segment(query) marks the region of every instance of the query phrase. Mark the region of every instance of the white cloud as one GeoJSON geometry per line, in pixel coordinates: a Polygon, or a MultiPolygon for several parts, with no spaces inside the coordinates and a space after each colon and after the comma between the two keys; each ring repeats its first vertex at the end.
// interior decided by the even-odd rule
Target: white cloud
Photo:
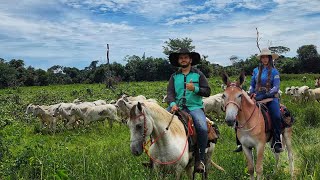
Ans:
{"type": "Polygon", "coordinates": [[[168,25],[185,24],[199,23],[203,22],[212,21],[216,19],[217,15],[211,14],[209,14],[205,13],[207,14],[198,14],[192,15],[187,17],[185,16],[181,18],[172,20],[167,20],[169,21],[165,24],[168,25]]]}
{"type": "MultiPolygon", "coordinates": [[[[24,0],[21,6],[17,0],[12,0],[0,4],[0,57],[17,58],[25,59],[27,65],[39,66],[41,58],[48,66],[56,64],[81,67],[79,62],[84,62],[87,66],[92,60],[99,59],[104,60],[106,43],[110,43],[110,60],[120,62],[127,55],[141,55],[145,52],[146,56],[165,57],[162,51],[162,47],[169,38],[183,38],[188,37],[192,39],[197,51],[204,55],[209,55],[208,60],[223,65],[230,65],[229,58],[232,54],[242,58],[246,58],[258,52],[256,45],[256,26],[259,30],[261,39],[261,47],[267,47],[271,42],[273,46],[282,45],[291,49],[287,56],[295,56],[297,48],[306,44],[313,44],[319,47],[320,37],[319,29],[320,25],[319,16],[312,17],[312,14],[320,12],[319,0],[273,0],[274,5],[267,10],[263,8],[271,1],[243,1],[208,1],[202,5],[197,4],[193,5],[181,0],[173,2],[166,0],[159,2],[155,0],[124,0],[118,1],[96,0],[58,0],[42,1],[24,0]],[[135,17],[143,16],[145,22],[136,23],[129,19],[121,19],[113,20],[112,11],[135,17]],[[251,14],[250,11],[238,12],[234,8],[243,8],[257,10],[261,9],[261,14],[251,14]],[[108,16],[93,13],[99,9],[104,12],[108,12],[108,16]],[[53,16],[45,10],[54,9],[53,16]],[[160,3],[160,7],[155,4],[160,3]],[[163,19],[167,19],[164,23],[163,19]]],[[[45,67],[43,62],[41,68],[45,67]]]]}
{"type": "Polygon", "coordinates": [[[60,0],[64,3],[69,5],[73,7],[76,5],[83,8],[87,7],[89,8],[98,8],[103,11],[108,12],[106,11],[113,12],[124,12],[130,14],[138,14],[143,16],[149,19],[158,19],[164,16],[167,16],[174,12],[178,9],[182,8],[181,3],[186,0],[178,0],[174,1],[168,0],[126,0],[113,1],[107,0],[84,0],[86,1],[78,0],[60,0]]]}

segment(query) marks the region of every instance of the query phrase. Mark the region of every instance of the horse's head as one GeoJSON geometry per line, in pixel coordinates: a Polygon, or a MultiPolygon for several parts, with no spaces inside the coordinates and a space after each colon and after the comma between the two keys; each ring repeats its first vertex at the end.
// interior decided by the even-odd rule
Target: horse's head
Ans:
{"type": "Polygon", "coordinates": [[[241,111],[241,102],[243,94],[243,89],[242,91],[241,85],[243,84],[245,77],[244,73],[241,73],[237,82],[233,82],[231,83],[227,74],[225,73],[222,74],[222,79],[225,85],[227,86],[222,96],[222,97],[224,101],[224,108],[226,113],[225,120],[228,126],[232,126],[235,124],[237,115],[238,115],[238,111],[241,111]]]}
{"type": "Polygon", "coordinates": [[[147,136],[150,136],[153,130],[151,121],[149,120],[150,116],[148,115],[147,110],[144,104],[143,104],[139,102],[137,104],[133,105],[128,105],[132,107],[130,107],[130,117],[128,123],[127,123],[129,127],[130,131],[130,146],[132,154],[138,156],[142,154],[143,150],[143,145],[147,136]]]}

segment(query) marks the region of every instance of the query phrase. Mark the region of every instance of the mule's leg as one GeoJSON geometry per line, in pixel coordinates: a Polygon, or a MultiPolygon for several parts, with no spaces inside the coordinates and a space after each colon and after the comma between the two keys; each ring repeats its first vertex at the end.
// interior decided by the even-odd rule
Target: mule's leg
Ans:
{"type": "Polygon", "coordinates": [[[279,164],[279,161],[280,153],[277,153],[273,152],[276,162],[274,169],[274,175],[276,173],[279,167],[278,168],[279,164]]]}
{"type": "Polygon", "coordinates": [[[257,149],[257,157],[256,166],[257,178],[258,180],[262,178],[263,168],[263,164],[264,152],[265,144],[261,143],[260,145],[259,143],[256,149],[257,149]]]}
{"type": "Polygon", "coordinates": [[[283,138],[285,142],[286,147],[288,154],[289,164],[291,177],[293,178],[294,176],[294,162],[292,148],[291,140],[292,136],[292,127],[288,127],[290,128],[285,128],[283,135],[283,138]]]}
{"type": "Polygon", "coordinates": [[[247,161],[248,170],[250,175],[250,179],[253,180],[254,180],[254,166],[253,157],[252,150],[251,150],[247,147],[243,146],[243,151],[245,154],[247,161]]]}

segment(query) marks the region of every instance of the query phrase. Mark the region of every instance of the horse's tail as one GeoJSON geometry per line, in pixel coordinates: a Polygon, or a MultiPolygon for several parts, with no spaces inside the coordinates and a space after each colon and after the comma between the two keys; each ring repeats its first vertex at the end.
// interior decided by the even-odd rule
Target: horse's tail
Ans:
{"type": "Polygon", "coordinates": [[[219,170],[223,171],[224,173],[225,171],[222,167],[218,165],[214,162],[212,161],[214,160],[211,160],[211,164],[216,168],[219,170]]]}

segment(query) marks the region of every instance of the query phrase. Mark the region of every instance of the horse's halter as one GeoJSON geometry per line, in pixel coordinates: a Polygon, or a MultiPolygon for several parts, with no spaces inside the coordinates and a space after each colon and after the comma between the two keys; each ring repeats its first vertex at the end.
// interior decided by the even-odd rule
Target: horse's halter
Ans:
{"type": "MultiPolygon", "coordinates": [[[[227,101],[229,102],[225,103],[224,108],[225,111],[226,109],[229,104],[233,104],[236,105],[236,106],[240,112],[241,110],[241,103],[240,105],[234,101],[227,101]]],[[[228,85],[227,83],[227,88],[225,89],[232,87],[233,88],[237,88],[241,90],[242,92],[242,88],[237,84],[239,83],[229,83],[228,85]]]]}
{"type": "Polygon", "coordinates": [[[145,141],[146,137],[146,134],[148,130],[147,126],[146,125],[146,117],[144,112],[139,113],[141,114],[135,116],[134,118],[133,116],[133,120],[135,120],[141,117],[142,115],[143,117],[143,128],[144,128],[142,136],[144,144],[146,140],[145,141]]]}
{"type": "MultiPolygon", "coordinates": [[[[244,127],[249,121],[253,115],[255,111],[257,106],[255,106],[250,116],[245,122],[245,123],[241,125],[239,123],[238,126],[235,127],[238,129],[240,129],[244,127]]],[[[240,112],[241,110],[241,103],[240,105],[234,101],[229,101],[225,104],[224,109],[226,109],[226,108],[229,104],[233,104],[236,105],[236,106],[240,112]]],[[[231,87],[240,89],[241,91],[243,90],[238,83],[228,83],[227,88],[231,87]]],[[[255,125],[253,128],[245,130],[248,131],[249,131],[255,128],[255,125]]],[[[242,99],[241,100],[242,102],[242,99]]]]}

